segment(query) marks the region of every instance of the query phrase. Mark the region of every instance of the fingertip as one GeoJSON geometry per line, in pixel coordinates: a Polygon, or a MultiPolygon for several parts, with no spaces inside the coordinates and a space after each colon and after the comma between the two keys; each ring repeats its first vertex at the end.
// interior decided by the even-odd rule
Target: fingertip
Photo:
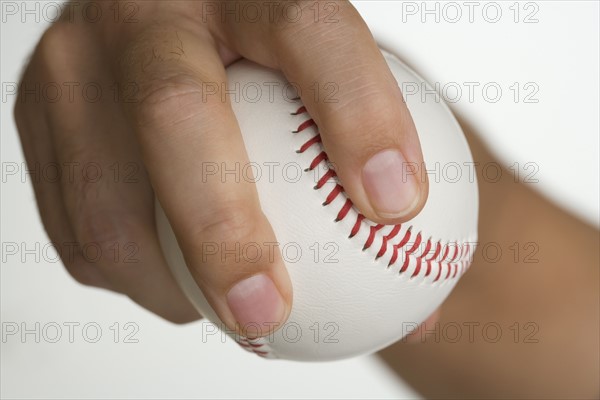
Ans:
{"type": "Polygon", "coordinates": [[[216,313],[215,317],[225,325],[228,331],[233,332],[240,336],[252,339],[271,335],[283,325],[290,314],[292,299],[292,284],[271,225],[264,215],[258,210],[253,210],[252,201],[248,201],[245,209],[236,216],[234,212],[218,209],[217,204],[223,205],[223,200],[217,200],[210,203],[214,211],[210,213],[209,220],[201,220],[193,225],[200,226],[197,234],[184,235],[190,240],[184,246],[188,251],[190,270],[210,306],[216,313]],[[221,215],[230,215],[226,219],[221,215]]]}
{"type": "Polygon", "coordinates": [[[288,303],[273,280],[268,274],[260,273],[244,279],[238,282],[231,288],[227,294],[227,302],[230,310],[236,321],[236,325],[244,336],[252,338],[267,336],[280,327],[285,321],[289,314],[289,307],[288,303]]]}
{"type": "Polygon", "coordinates": [[[365,164],[362,171],[362,183],[371,206],[374,211],[381,220],[400,220],[411,214],[420,202],[421,193],[420,184],[413,171],[415,166],[406,159],[400,150],[392,149],[388,149],[376,152],[365,164]]]}
{"type": "Polygon", "coordinates": [[[405,342],[411,344],[424,343],[426,340],[426,335],[429,330],[433,330],[436,324],[438,324],[440,319],[441,311],[440,312],[441,307],[436,308],[432,314],[424,321],[414,330],[409,333],[405,336],[405,342]]]}

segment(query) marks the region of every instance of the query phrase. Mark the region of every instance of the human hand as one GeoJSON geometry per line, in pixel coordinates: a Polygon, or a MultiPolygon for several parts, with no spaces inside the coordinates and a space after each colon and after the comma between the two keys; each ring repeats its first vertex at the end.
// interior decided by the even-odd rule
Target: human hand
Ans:
{"type": "Polygon", "coordinates": [[[224,179],[218,174],[205,180],[199,172],[206,163],[217,163],[228,170],[249,162],[238,125],[225,92],[226,66],[243,57],[269,67],[280,69],[299,90],[303,103],[319,127],[325,149],[348,196],[366,217],[379,223],[394,224],[415,217],[426,201],[429,183],[401,173],[405,163],[423,164],[422,155],[415,127],[399,89],[364,21],[350,3],[306,1],[281,3],[274,9],[265,3],[259,18],[244,13],[245,2],[183,1],[131,2],[94,3],[103,17],[93,23],[79,10],[65,15],[44,34],[24,74],[15,114],[28,167],[54,165],[76,169],[74,174],[63,172],[59,179],[34,179],[34,188],[43,223],[71,275],[81,283],[124,293],[142,306],[173,322],[187,322],[199,317],[170,275],[158,243],[154,225],[154,191],[169,219],[193,276],[214,310],[231,330],[248,323],[285,322],[292,303],[292,286],[280,254],[268,261],[266,246],[261,259],[248,262],[229,253],[207,262],[202,259],[202,243],[220,243],[229,250],[248,243],[266,244],[276,242],[272,228],[262,213],[254,184],[248,180],[224,179]],[[26,89],[52,83],[75,88],[73,96],[35,101],[26,89]],[[77,170],[92,163],[103,174],[95,180],[77,170]],[[97,245],[99,257],[91,259],[83,249],[89,242],[97,245]],[[135,11],[127,24],[124,10],[135,11]],[[218,91],[207,97],[207,84],[218,91]],[[70,252],[72,242],[80,243],[77,251],[70,252]],[[91,100],[94,89],[103,95],[91,100]]]}

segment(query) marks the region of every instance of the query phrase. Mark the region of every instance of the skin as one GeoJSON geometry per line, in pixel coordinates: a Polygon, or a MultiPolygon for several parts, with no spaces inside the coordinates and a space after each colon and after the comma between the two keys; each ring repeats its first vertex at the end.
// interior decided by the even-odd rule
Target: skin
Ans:
{"type": "MultiPolygon", "coordinates": [[[[265,273],[274,283],[285,304],[282,323],[293,302],[291,284],[281,258],[245,263],[228,258],[201,260],[202,242],[224,243],[231,249],[235,244],[276,242],[261,209],[253,183],[199,179],[203,162],[248,163],[239,128],[228,101],[221,101],[220,93],[205,100],[202,96],[203,84],[225,83],[225,67],[242,57],[279,70],[303,89],[302,100],[320,128],[324,145],[347,192],[361,212],[374,221],[388,224],[406,221],[418,213],[427,199],[428,182],[419,181],[414,206],[392,216],[374,207],[362,169],[380,151],[396,149],[410,162],[421,166],[422,155],[412,119],[366,25],[349,3],[340,1],[335,24],[314,16],[314,2],[297,2],[303,9],[300,21],[237,21],[207,12],[205,5],[219,2],[140,1],[136,3],[135,23],[124,23],[125,2],[116,3],[122,17],[115,21],[111,2],[97,2],[106,17],[93,24],[82,19],[80,11],[54,24],[42,37],[23,75],[22,88],[54,82],[96,83],[104,94],[97,102],[85,101],[79,89],[73,99],[63,96],[57,101],[38,101],[21,92],[16,104],[15,116],[28,166],[80,165],[92,162],[100,167],[102,178],[90,183],[78,170],[71,176],[64,171],[61,179],[35,179],[34,188],[42,220],[51,239],[59,249],[67,270],[78,282],[123,293],[144,307],[170,321],[182,324],[200,317],[185,298],[167,268],[154,229],[154,195],[161,201],[194,277],[221,319],[232,329],[236,322],[226,298],[232,287],[247,278],[265,273]],[[338,88],[338,103],[316,101],[309,89],[316,82],[334,82],[338,88]],[[80,248],[70,252],[72,242],[98,244],[102,255],[91,261],[80,248]],[[128,262],[132,247],[135,262],[128,262]],[[115,258],[115,243],[120,251],[115,258]],[[137,89],[132,97],[131,84],[137,89]]],[[[426,321],[423,331],[434,329],[435,323],[496,322],[503,327],[504,337],[493,345],[476,336],[475,342],[428,341],[418,345],[397,344],[380,353],[388,364],[425,396],[435,398],[484,398],[493,395],[508,398],[589,398],[598,395],[598,231],[562,212],[524,185],[514,183],[505,170],[502,181],[492,184],[480,179],[480,243],[497,242],[507,255],[512,243],[536,242],[539,247],[539,263],[525,263],[523,257],[509,265],[487,262],[478,251],[472,266],[438,314],[426,321]],[[537,343],[514,343],[509,328],[514,322],[538,324],[537,343]]],[[[470,133],[474,158],[481,162],[494,160],[470,133]]],[[[419,332],[408,340],[423,342],[419,332]]]]}
{"type": "MultiPolygon", "coordinates": [[[[453,324],[461,326],[462,338],[455,340],[457,329],[450,328],[436,340],[434,334],[424,335],[418,333],[410,338],[411,344],[399,342],[379,353],[383,360],[406,381],[427,398],[483,399],[489,398],[524,399],[591,399],[600,396],[600,278],[599,231],[562,210],[533,190],[534,184],[526,185],[515,181],[513,172],[504,169],[499,182],[483,179],[480,167],[478,177],[480,197],[479,244],[471,268],[461,279],[443,306],[438,316],[426,322],[419,331],[435,331],[437,321],[440,333],[453,324]],[[482,328],[486,323],[496,323],[502,328],[502,334],[495,343],[496,332],[493,327],[483,337],[482,328]],[[492,247],[484,258],[483,246],[492,243],[503,251],[498,261],[492,247]],[[468,326],[471,322],[478,324],[470,342],[468,326]],[[520,250],[516,259],[513,245],[519,242],[520,250]],[[519,335],[515,341],[515,321],[518,325],[519,335]],[[537,247],[524,248],[529,242],[537,247]]],[[[464,120],[462,124],[475,160],[482,166],[496,161],[464,120]]]]}
{"type": "MultiPolygon", "coordinates": [[[[61,251],[66,270],[80,283],[121,292],[149,310],[173,322],[184,323],[200,317],[181,292],[168,269],[158,244],[154,219],[154,195],[159,200],[175,232],[190,270],[213,308],[228,327],[256,337],[269,332],[244,332],[227,296],[239,282],[261,274],[270,278],[283,303],[275,322],[285,322],[293,300],[290,279],[278,251],[271,262],[266,247],[260,260],[247,263],[231,255],[202,260],[202,243],[224,243],[226,248],[244,247],[245,243],[271,243],[276,241],[270,225],[261,210],[255,186],[252,182],[212,178],[203,182],[200,173],[205,162],[245,165],[248,161],[241,134],[227,96],[203,96],[203,88],[208,84],[221,88],[226,79],[225,67],[241,57],[281,71],[301,88],[302,100],[322,133],[323,144],[349,197],[365,216],[380,223],[391,224],[406,221],[418,213],[427,199],[428,181],[414,181],[415,194],[408,207],[392,214],[377,207],[364,166],[379,152],[396,149],[408,162],[422,165],[422,155],[414,124],[392,75],[364,21],[349,2],[338,2],[334,23],[324,21],[331,14],[322,9],[315,15],[316,2],[290,2],[301,10],[299,19],[264,17],[257,21],[233,17],[222,18],[218,10],[226,5],[213,1],[132,1],[123,2],[93,2],[102,9],[102,18],[94,23],[82,17],[82,3],[45,32],[26,67],[20,87],[24,88],[56,82],[96,83],[104,95],[94,102],[86,100],[78,88],[73,99],[63,95],[58,101],[37,101],[22,92],[16,102],[15,116],[28,166],[97,164],[103,176],[92,183],[76,167],[73,177],[63,171],[61,180],[39,179],[33,183],[41,218],[50,238],[61,251]],[[322,102],[309,90],[315,82],[333,82],[338,89],[336,103],[322,102]],[[80,245],[94,242],[102,251],[97,261],[85,256],[80,245]],[[135,23],[123,22],[134,3],[135,23]],[[135,251],[135,262],[127,262],[125,255],[135,251]],[[80,244],[74,252],[67,244],[75,242],[80,244]],[[115,19],[115,4],[121,15],[115,19]],[[122,252],[116,257],[115,246],[122,252]]],[[[262,304],[258,301],[237,293],[242,304],[262,304]]],[[[226,2],[228,7],[241,7],[244,2],[226,2]]]]}

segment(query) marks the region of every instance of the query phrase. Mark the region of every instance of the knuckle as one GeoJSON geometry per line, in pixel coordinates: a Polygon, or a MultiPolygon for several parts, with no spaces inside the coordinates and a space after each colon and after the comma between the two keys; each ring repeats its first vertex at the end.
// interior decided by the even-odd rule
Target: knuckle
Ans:
{"type": "Polygon", "coordinates": [[[85,258],[83,257],[82,250],[80,243],[68,236],[64,236],[64,228],[57,226],[56,220],[46,212],[41,215],[45,231],[50,240],[67,272],[77,282],[85,286],[104,287],[103,280],[98,269],[86,262],[85,258]]]}
{"type": "MultiPolygon", "coordinates": [[[[82,167],[83,162],[84,164],[97,166],[98,153],[96,149],[89,145],[89,142],[80,140],[72,140],[76,132],[64,130],[67,134],[52,139],[56,142],[56,147],[62,150],[65,154],[63,162],[70,163],[76,168],[82,167]]],[[[65,185],[75,185],[75,188],[78,189],[78,193],[87,194],[82,190],[86,189],[85,183],[93,181],[96,177],[88,177],[78,171],[72,174],[67,173],[59,175],[59,180],[65,185]]]]}
{"type": "Polygon", "coordinates": [[[199,262],[192,265],[197,279],[203,280],[210,276],[215,278],[214,273],[209,273],[200,265],[208,265],[210,269],[219,268],[223,274],[219,275],[220,284],[238,278],[268,261],[267,257],[270,253],[265,247],[264,241],[260,239],[258,234],[262,225],[261,216],[248,209],[247,205],[241,204],[237,206],[229,206],[221,208],[212,214],[208,219],[204,218],[201,222],[195,225],[195,231],[188,236],[190,241],[188,249],[192,254],[196,255],[199,262]]]}
{"type": "Polygon", "coordinates": [[[64,74],[65,70],[73,70],[74,51],[83,43],[84,39],[88,33],[83,30],[79,24],[65,22],[59,21],[50,26],[43,34],[39,41],[35,50],[34,59],[45,71],[49,76],[64,74]]]}
{"type": "Polygon", "coordinates": [[[269,239],[270,234],[267,221],[259,208],[249,206],[248,202],[240,200],[229,200],[196,216],[188,218],[188,222],[177,237],[186,259],[191,272],[198,283],[203,287],[210,287],[218,291],[223,291],[233,282],[239,281],[250,273],[265,268],[277,259],[277,252],[275,239],[269,239]]]}
{"type": "Polygon", "coordinates": [[[332,123],[333,129],[328,131],[328,135],[337,141],[342,141],[352,146],[381,146],[398,145],[402,136],[398,133],[406,124],[398,110],[388,102],[376,96],[363,96],[359,95],[340,105],[333,115],[335,119],[332,123]],[[348,135],[348,132],[356,132],[360,134],[348,135]]]}
{"type": "Polygon", "coordinates": [[[226,109],[224,105],[226,101],[221,90],[225,80],[225,75],[211,69],[209,62],[191,63],[190,58],[186,56],[187,40],[185,34],[158,24],[135,33],[124,48],[118,52],[114,60],[117,75],[122,87],[133,88],[134,92],[130,97],[127,106],[133,113],[133,123],[138,127],[165,128],[202,115],[202,124],[206,120],[215,121],[224,115],[226,109]]]}
{"type": "Polygon", "coordinates": [[[201,114],[212,121],[223,118],[222,106],[216,96],[208,96],[206,90],[208,84],[213,88],[214,83],[202,81],[197,77],[185,72],[177,72],[146,80],[139,88],[139,97],[135,105],[136,121],[140,127],[149,126],[157,128],[172,126],[201,114]]]}
{"type": "Polygon", "coordinates": [[[125,216],[116,219],[114,214],[109,212],[93,212],[83,216],[76,222],[75,230],[83,259],[88,263],[110,271],[113,267],[127,267],[128,271],[136,270],[137,262],[135,255],[136,251],[139,247],[135,239],[141,230],[125,216]]]}
{"type": "Polygon", "coordinates": [[[233,243],[246,243],[255,239],[256,229],[259,217],[244,204],[233,204],[216,210],[202,222],[199,226],[199,232],[192,236],[199,239],[200,244],[204,241],[210,241],[218,243],[224,242],[233,243]]]}
{"type": "Polygon", "coordinates": [[[84,260],[80,248],[61,246],[61,259],[69,275],[77,282],[85,286],[98,287],[103,287],[102,282],[103,281],[98,270],[84,260]]]}
{"type": "Polygon", "coordinates": [[[60,22],[52,25],[44,32],[38,44],[38,50],[43,52],[46,51],[55,51],[64,48],[66,44],[70,42],[69,38],[72,34],[69,24],[65,24],[60,22]]]}
{"type": "Polygon", "coordinates": [[[171,105],[173,103],[177,104],[179,100],[183,97],[202,93],[202,86],[193,75],[182,72],[173,72],[163,74],[165,75],[154,77],[149,77],[139,89],[139,104],[150,107],[162,107],[171,105]]]}

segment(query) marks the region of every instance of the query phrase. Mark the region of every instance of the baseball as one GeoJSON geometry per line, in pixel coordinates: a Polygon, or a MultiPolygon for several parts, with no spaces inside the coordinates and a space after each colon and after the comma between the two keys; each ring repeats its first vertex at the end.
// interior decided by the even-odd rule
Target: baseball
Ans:
{"type": "MultiPolygon", "coordinates": [[[[287,322],[270,335],[252,340],[229,333],[242,347],[263,357],[311,361],[334,360],[375,352],[399,340],[412,331],[442,303],[470,264],[477,238],[478,194],[473,162],[469,148],[460,127],[450,111],[432,87],[391,54],[383,53],[402,91],[417,128],[426,166],[406,167],[406,173],[427,174],[430,186],[428,200],[422,212],[408,222],[397,225],[379,225],[365,218],[353,205],[335,175],[320,140],[318,128],[304,108],[294,86],[288,83],[280,72],[262,67],[246,60],[238,62],[228,68],[229,86],[241,88],[241,95],[231,99],[251,162],[248,174],[256,183],[262,208],[271,223],[277,238],[275,250],[281,252],[292,281],[294,294],[292,311],[287,322]]],[[[157,227],[162,248],[173,274],[189,299],[203,316],[220,328],[224,327],[196,284],[186,265],[172,230],[160,206],[156,200],[157,227]]]]}

